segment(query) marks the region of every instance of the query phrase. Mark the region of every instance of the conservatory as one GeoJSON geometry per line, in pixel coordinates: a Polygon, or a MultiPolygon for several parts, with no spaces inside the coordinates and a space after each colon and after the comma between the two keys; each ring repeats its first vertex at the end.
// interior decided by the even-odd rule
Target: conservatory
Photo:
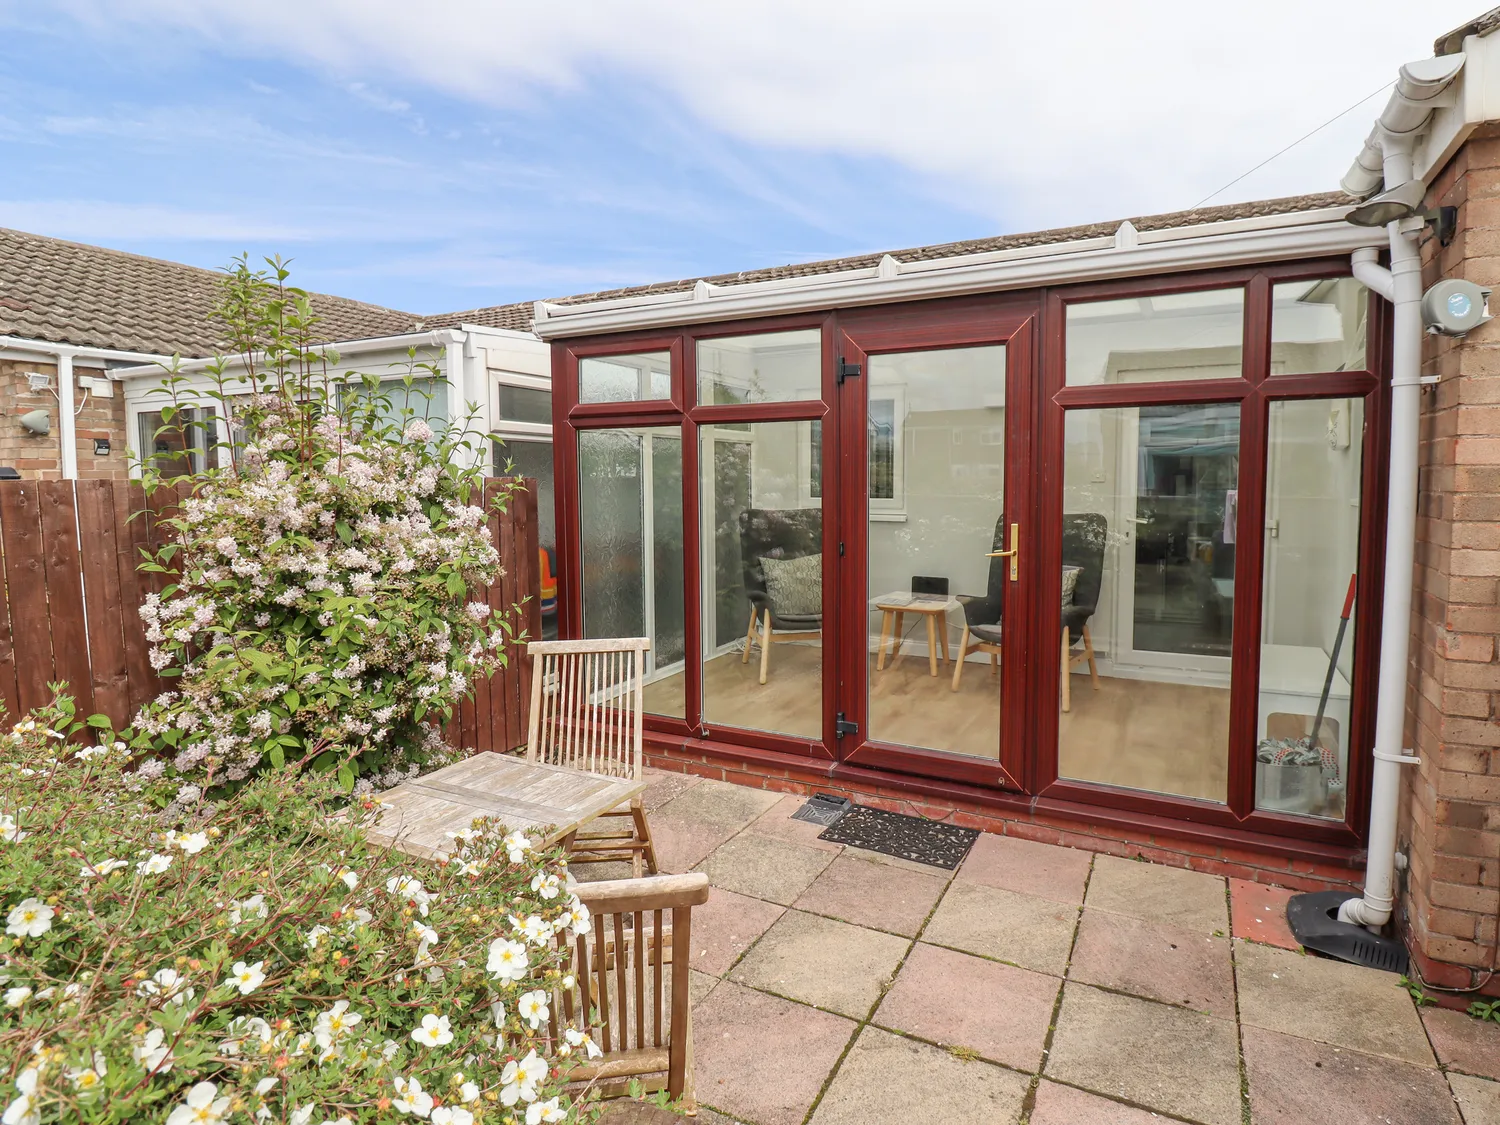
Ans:
{"type": "Polygon", "coordinates": [[[562,636],[652,638],[647,734],[656,754],[986,805],[1218,830],[1228,838],[1349,855],[1363,837],[1380,599],[1388,307],[1351,276],[1351,251],[1382,244],[1385,232],[1348,225],[1338,197],[1318,196],[738,275],[537,305],[536,332],[552,343],[562,636]]]}

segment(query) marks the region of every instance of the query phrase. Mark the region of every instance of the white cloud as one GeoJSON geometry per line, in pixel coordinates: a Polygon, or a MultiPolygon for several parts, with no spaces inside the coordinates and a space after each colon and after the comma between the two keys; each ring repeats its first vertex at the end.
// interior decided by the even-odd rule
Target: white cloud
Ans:
{"type": "MultiPolygon", "coordinates": [[[[1362,1],[1356,21],[1349,6],[1270,0],[1252,7],[1165,0],[1146,5],[1090,0],[1061,5],[930,0],[775,0],[733,5],[690,0],[576,0],[566,5],[487,0],[269,0],[70,0],[74,13],[101,31],[179,29],[225,50],[270,55],[332,70],[342,81],[400,88],[408,99],[422,86],[485,104],[514,106],[541,91],[577,88],[605,76],[661,89],[718,130],[758,144],[892,159],[930,178],[944,198],[1007,224],[1076,222],[1187,206],[1394,77],[1400,63],[1430,54],[1432,39],[1473,14],[1474,0],[1362,1]]],[[[1220,200],[1334,188],[1380,105],[1378,98],[1221,196],[1220,200]]]]}
{"type": "Polygon", "coordinates": [[[50,236],[72,240],[110,243],[167,239],[187,241],[235,241],[273,243],[307,242],[326,236],[326,231],[271,221],[259,221],[242,215],[201,211],[164,206],[89,200],[0,200],[0,226],[44,233],[50,236]]]}

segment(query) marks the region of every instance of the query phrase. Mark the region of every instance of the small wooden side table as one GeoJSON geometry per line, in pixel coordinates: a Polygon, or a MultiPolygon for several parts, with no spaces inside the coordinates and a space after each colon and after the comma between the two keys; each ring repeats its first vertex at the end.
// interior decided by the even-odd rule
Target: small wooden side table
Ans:
{"type": "Polygon", "coordinates": [[[938,677],[939,656],[944,664],[949,663],[948,638],[946,615],[949,610],[961,604],[954,598],[896,592],[872,600],[870,604],[882,613],[881,633],[877,650],[877,671],[883,670],[886,665],[888,640],[891,646],[891,664],[900,659],[905,614],[915,614],[924,617],[928,644],[929,672],[932,677],[938,677]]]}

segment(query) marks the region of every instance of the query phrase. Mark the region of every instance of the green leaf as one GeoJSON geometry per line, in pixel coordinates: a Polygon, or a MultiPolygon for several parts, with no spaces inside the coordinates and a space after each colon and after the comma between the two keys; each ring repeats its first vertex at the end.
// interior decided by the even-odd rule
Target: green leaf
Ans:
{"type": "Polygon", "coordinates": [[[345,793],[352,792],[355,782],[355,776],[353,771],[347,763],[340,766],[337,772],[338,781],[345,793]]]}
{"type": "Polygon", "coordinates": [[[338,536],[346,545],[352,544],[353,538],[353,530],[346,521],[338,521],[335,525],[335,529],[338,536]]]}
{"type": "Polygon", "coordinates": [[[290,713],[299,709],[301,702],[300,694],[294,690],[288,690],[282,698],[290,713]]]}
{"type": "Polygon", "coordinates": [[[278,769],[284,768],[285,764],[285,753],[280,745],[273,745],[269,753],[269,757],[273,766],[278,769]]]}

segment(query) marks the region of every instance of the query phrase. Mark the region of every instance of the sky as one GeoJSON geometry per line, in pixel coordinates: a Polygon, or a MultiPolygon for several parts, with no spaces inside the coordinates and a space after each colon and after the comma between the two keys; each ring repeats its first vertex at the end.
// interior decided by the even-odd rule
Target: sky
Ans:
{"type": "Polygon", "coordinates": [[[1338,120],[1210,199],[1216,204],[1337,188],[1403,62],[1431,56],[1433,39],[1481,11],[1480,0],[1322,5],[1276,0],[1249,5],[1081,0],[1065,4],[888,0],[578,0],[548,4],[494,0],[0,0],[0,225],[216,268],[240,253],[290,257],[295,284],[421,314],[1189,208],[1320,125],[1338,120]]]}

